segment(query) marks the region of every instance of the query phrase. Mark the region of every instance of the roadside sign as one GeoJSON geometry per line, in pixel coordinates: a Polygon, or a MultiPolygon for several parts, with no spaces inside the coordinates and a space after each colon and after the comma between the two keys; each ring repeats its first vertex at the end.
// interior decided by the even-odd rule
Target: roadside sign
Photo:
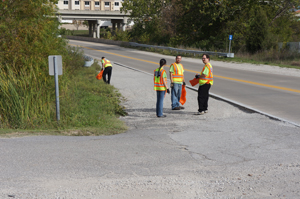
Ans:
{"type": "Polygon", "coordinates": [[[232,40],[233,36],[231,35],[229,35],[229,40],[232,40]]]}
{"type": "Polygon", "coordinates": [[[55,82],[55,86],[56,104],[56,116],[58,122],[60,119],[60,113],[59,96],[59,88],[58,79],[58,75],[62,75],[62,56],[60,55],[50,55],[49,57],[48,55],[49,71],[49,75],[55,76],[54,77],[55,82]]]}
{"type": "Polygon", "coordinates": [[[62,56],[60,55],[52,55],[48,56],[49,71],[49,75],[54,76],[54,60],[56,60],[55,66],[57,67],[57,71],[58,75],[62,75],[62,56]]]}

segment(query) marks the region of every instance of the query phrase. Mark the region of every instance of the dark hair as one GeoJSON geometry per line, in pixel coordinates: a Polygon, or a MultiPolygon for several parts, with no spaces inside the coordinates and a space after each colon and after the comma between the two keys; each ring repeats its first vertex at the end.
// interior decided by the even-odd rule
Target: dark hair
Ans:
{"type": "Polygon", "coordinates": [[[181,55],[176,55],[176,60],[179,56],[182,57],[181,55]]]}
{"type": "Polygon", "coordinates": [[[105,57],[102,57],[103,60],[105,57]]]}
{"type": "Polygon", "coordinates": [[[203,54],[202,57],[205,55],[207,59],[208,58],[210,61],[210,58],[208,54],[203,54]]]}
{"type": "Polygon", "coordinates": [[[160,68],[166,64],[167,63],[165,59],[161,59],[159,63],[160,67],[160,68]]]}

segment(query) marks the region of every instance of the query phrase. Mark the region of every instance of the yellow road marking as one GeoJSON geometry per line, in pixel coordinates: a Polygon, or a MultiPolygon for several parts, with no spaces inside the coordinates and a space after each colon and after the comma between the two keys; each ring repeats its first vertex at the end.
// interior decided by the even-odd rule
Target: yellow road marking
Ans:
{"type": "MultiPolygon", "coordinates": [[[[214,77],[216,77],[229,80],[241,82],[255,85],[272,88],[288,91],[299,93],[300,93],[300,90],[287,88],[283,87],[276,86],[265,84],[255,82],[239,79],[226,77],[224,76],[214,75],[214,77]]],[[[97,51],[122,57],[135,60],[151,63],[157,65],[158,65],[158,63],[146,60],[130,57],[118,54],[105,51],[95,49],[78,45],[70,44],[68,45],[76,46],[80,46],[80,47],[88,49],[97,51]]],[[[189,70],[190,69],[185,69],[185,71],[187,71],[195,73],[200,73],[199,71],[189,70]]]]}

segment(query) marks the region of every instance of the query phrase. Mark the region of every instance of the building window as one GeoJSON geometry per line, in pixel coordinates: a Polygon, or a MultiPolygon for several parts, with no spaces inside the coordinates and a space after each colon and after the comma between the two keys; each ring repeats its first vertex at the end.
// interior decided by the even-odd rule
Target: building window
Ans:
{"type": "Polygon", "coordinates": [[[75,1],[75,5],[79,5],[79,1],[75,1]]]}
{"type": "Polygon", "coordinates": [[[65,5],[68,5],[68,1],[63,1],[64,6],[65,5]]]}
{"type": "Polygon", "coordinates": [[[105,2],[105,7],[109,7],[109,2],[105,2]]]}
{"type": "Polygon", "coordinates": [[[119,2],[115,2],[115,6],[119,7],[117,6],[119,6],[119,2]]]}
{"type": "Polygon", "coordinates": [[[95,7],[99,7],[100,6],[100,2],[95,2],[95,7]]]}
{"type": "Polygon", "coordinates": [[[89,6],[90,4],[90,2],[89,1],[85,1],[85,6],[89,6]]]}

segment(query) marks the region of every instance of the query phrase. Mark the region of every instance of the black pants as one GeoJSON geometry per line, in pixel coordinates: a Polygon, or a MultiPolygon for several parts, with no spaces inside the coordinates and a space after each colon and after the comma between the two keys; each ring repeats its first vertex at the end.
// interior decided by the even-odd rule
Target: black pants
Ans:
{"type": "Polygon", "coordinates": [[[110,81],[112,73],[112,67],[106,67],[103,72],[103,76],[102,76],[105,83],[110,84],[110,81]],[[108,77],[108,79],[106,79],[106,74],[108,77]]]}
{"type": "Polygon", "coordinates": [[[198,110],[199,112],[206,111],[208,106],[209,90],[211,86],[211,84],[206,84],[199,86],[198,93],[198,105],[199,109],[198,110]]]}

